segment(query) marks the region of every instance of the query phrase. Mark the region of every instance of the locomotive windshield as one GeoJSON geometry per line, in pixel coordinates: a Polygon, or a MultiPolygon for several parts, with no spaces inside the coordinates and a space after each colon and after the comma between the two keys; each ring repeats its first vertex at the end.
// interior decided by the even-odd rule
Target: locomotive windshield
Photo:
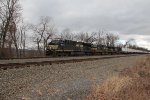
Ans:
{"type": "Polygon", "coordinates": [[[61,43],[63,41],[59,40],[53,40],[48,44],[51,45],[57,45],[61,43]]]}

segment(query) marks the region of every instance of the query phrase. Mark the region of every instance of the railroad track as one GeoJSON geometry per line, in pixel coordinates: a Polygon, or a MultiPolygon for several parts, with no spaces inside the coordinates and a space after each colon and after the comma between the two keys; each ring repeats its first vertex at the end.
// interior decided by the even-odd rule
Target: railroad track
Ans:
{"type": "Polygon", "coordinates": [[[53,58],[49,56],[45,57],[47,56],[42,56],[40,57],[31,57],[19,58],[0,58],[0,60],[9,60],[22,59],[33,59],[46,58],[53,58]]]}
{"type": "Polygon", "coordinates": [[[61,59],[53,60],[45,61],[41,61],[29,62],[25,62],[15,63],[17,62],[9,63],[1,63],[0,66],[0,70],[4,70],[18,68],[22,68],[29,67],[34,65],[35,66],[41,66],[48,65],[57,64],[72,63],[78,62],[89,61],[96,60],[105,59],[118,58],[125,57],[134,56],[138,56],[136,55],[115,55],[111,56],[102,56],[94,57],[88,58],[90,57],[86,58],[81,58],[77,57],[79,58],[64,59],[63,58],[61,59]]]}

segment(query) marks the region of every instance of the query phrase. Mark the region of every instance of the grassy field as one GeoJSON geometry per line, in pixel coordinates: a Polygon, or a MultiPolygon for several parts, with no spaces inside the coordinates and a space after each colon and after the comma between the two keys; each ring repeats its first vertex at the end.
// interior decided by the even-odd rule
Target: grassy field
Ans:
{"type": "Polygon", "coordinates": [[[150,56],[149,56],[145,59],[143,59],[143,61],[137,63],[137,65],[129,69],[125,69],[121,72],[119,76],[113,77],[107,80],[103,83],[100,85],[93,88],[90,93],[87,97],[87,100],[150,100],[150,56]]]}

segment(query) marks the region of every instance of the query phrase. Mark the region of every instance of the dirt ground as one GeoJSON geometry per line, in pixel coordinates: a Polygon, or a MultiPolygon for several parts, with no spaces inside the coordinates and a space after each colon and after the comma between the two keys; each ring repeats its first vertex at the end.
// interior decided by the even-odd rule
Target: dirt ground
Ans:
{"type": "Polygon", "coordinates": [[[89,93],[89,91],[93,85],[101,84],[103,82],[109,78],[113,76],[117,76],[123,69],[132,67],[133,66],[139,61],[145,58],[145,57],[146,56],[143,55],[139,56],[134,56],[118,58],[108,59],[103,60],[89,61],[74,63],[61,64],[55,65],[35,66],[30,67],[26,68],[15,69],[11,69],[3,71],[0,71],[0,98],[3,100],[83,100],[89,93]]]}

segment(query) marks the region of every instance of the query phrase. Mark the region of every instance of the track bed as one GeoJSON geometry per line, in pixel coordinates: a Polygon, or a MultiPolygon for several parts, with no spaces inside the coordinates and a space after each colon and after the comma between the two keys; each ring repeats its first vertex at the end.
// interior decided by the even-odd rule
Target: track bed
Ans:
{"type": "Polygon", "coordinates": [[[72,63],[58,64],[46,65],[40,66],[32,65],[29,67],[27,67],[16,69],[1,70],[0,73],[0,98],[3,100],[70,100],[84,100],[84,97],[88,95],[89,91],[93,85],[100,84],[107,79],[113,76],[118,75],[119,72],[126,68],[132,67],[137,64],[135,63],[142,60],[146,57],[144,55],[140,55],[138,56],[132,56],[116,58],[106,59],[102,59],[90,61],[85,61],[72,63]]]}
{"type": "Polygon", "coordinates": [[[34,59],[21,59],[5,60],[0,60],[0,70],[4,70],[16,68],[20,68],[29,67],[33,65],[39,66],[42,65],[42,66],[47,65],[57,64],[68,63],[80,62],[85,61],[104,59],[118,58],[122,57],[135,56],[137,55],[110,55],[108,56],[90,56],[74,57],[70,57],[54,58],[40,58],[36,59],[38,58],[34,59]]]}

